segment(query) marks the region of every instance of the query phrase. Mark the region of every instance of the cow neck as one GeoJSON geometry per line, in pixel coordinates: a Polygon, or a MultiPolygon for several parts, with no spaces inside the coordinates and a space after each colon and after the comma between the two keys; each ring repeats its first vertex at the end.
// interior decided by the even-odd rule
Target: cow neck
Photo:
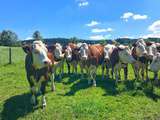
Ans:
{"type": "Polygon", "coordinates": [[[59,59],[54,56],[54,60],[57,62],[61,61],[62,59],[63,58],[59,58],[59,59]]]}

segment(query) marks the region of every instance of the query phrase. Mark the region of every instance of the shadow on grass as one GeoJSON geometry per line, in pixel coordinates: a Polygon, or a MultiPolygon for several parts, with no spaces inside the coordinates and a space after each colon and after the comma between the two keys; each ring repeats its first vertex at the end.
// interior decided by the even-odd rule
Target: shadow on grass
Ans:
{"type": "Polygon", "coordinates": [[[64,81],[63,84],[67,85],[72,83],[76,81],[81,78],[81,75],[80,74],[76,74],[70,73],[72,74],[67,74],[64,76],[70,78],[66,81],[68,82],[64,81]]]}
{"type": "Polygon", "coordinates": [[[1,114],[2,118],[2,120],[16,120],[20,118],[20,117],[24,117],[26,115],[31,112],[33,112],[33,110],[32,106],[30,102],[30,95],[29,93],[27,94],[17,95],[10,98],[6,100],[3,106],[3,110],[1,114]]]}
{"type": "MultiPolygon", "coordinates": [[[[124,92],[130,92],[134,94],[136,94],[137,90],[136,86],[135,85],[135,80],[128,80],[122,81],[124,80],[120,81],[116,86],[115,80],[110,78],[111,79],[107,79],[103,80],[102,79],[101,75],[97,75],[96,79],[97,87],[100,87],[105,90],[105,92],[104,96],[108,95],[113,96],[115,96],[124,92]]],[[[72,76],[68,78],[70,79],[66,82],[63,83],[65,84],[69,84],[75,81],[77,81],[76,83],[71,86],[70,91],[65,94],[65,96],[68,96],[75,95],[76,92],[87,88],[92,86],[90,85],[88,85],[88,80],[86,79],[79,79],[80,77],[80,75],[76,76],[78,77],[72,76]]],[[[154,91],[154,87],[156,86],[153,86],[153,89],[150,85],[148,88],[148,85],[142,85],[144,84],[140,85],[140,89],[139,87],[138,89],[145,94],[142,94],[149,98],[155,101],[158,101],[156,100],[160,99],[160,96],[155,94],[154,91]]]]}

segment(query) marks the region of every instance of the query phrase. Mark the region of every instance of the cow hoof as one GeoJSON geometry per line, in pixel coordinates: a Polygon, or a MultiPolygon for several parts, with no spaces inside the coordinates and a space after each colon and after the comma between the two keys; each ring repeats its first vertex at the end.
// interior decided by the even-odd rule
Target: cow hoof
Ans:
{"type": "Polygon", "coordinates": [[[96,87],[96,84],[93,84],[93,87],[96,87]]]}
{"type": "Polygon", "coordinates": [[[53,92],[55,91],[55,87],[54,85],[51,89],[52,93],[53,92]]]}
{"type": "Polygon", "coordinates": [[[107,81],[109,78],[109,76],[106,76],[107,81]]]}

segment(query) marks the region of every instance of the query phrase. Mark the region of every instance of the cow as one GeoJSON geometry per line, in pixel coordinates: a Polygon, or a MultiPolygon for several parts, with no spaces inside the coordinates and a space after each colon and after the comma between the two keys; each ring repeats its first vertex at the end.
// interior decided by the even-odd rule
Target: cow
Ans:
{"type": "Polygon", "coordinates": [[[103,61],[104,51],[103,52],[104,47],[102,45],[98,44],[93,45],[89,45],[85,43],[83,43],[80,48],[79,52],[80,58],[80,63],[81,69],[82,79],[83,77],[83,69],[85,69],[87,73],[88,79],[88,84],[92,83],[91,82],[92,79],[93,81],[93,86],[96,86],[96,73],[98,65],[102,64],[103,61]]]}
{"type": "Polygon", "coordinates": [[[77,70],[79,59],[79,48],[76,44],[72,43],[70,43],[66,46],[65,51],[65,57],[67,65],[68,70],[68,74],[70,74],[70,69],[72,65],[72,73],[74,73],[74,71],[77,75],[77,70]]]}
{"type": "Polygon", "coordinates": [[[158,51],[155,56],[154,56],[152,61],[149,67],[152,72],[154,72],[154,79],[157,84],[158,84],[158,72],[160,69],[160,54],[158,51]]]}
{"type": "Polygon", "coordinates": [[[144,80],[144,72],[146,72],[146,81],[150,80],[149,79],[148,74],[148,68],[149,62],[151,62],[153,58],[154,54],[155,55],[157,51],[156,45],[155,44],[150,42],[146,42],[142,39],[139,39],[138,41],[133,44],[132,53],[132,55],[136,61],[134,65],[133,63],[134,75],[135,73],[135,78],[137,79],[141,78],[139,77],[140,69],[141,71],[142,80],[144,80]]]}
{"type": "MultiPolygon", "coordinates": [[[[110,44],[108,44],[104,46],[104,60],[102,66],[102,79],[104,79],[104,71],[106,66],[106,72],[107,78],[111,78],[109,76],[109,68],[111,67],[110,60],[111,55],[113,51],[116,47],[117,46],[110,44]]],[[[111,73],[112,73],[112,80],[113,78],[113,69],[111,73]]]]}
{"type": "Polygon", "coordinates": [[[47,81],[51,80],[51,88],[53,92],[55,89],[54,78],[54,74],[52,70],[52,66],[55,64],[54,61],[52,54],[48,52],[48,51],[45,45],[42,41],[35,41],[30,45],[23,45],[22,47],[25,53],[26,53],[25,62],[25,67],[27,79],[29,83],[31,90],[31,94],[32,94],[31,98],[31,102],[34,106],[37,105],[37,92],[36,88],[38,87],[38,90],[41,91],[42,95],[42,105],[43,109],[46,105],[45,92],[46,85],[47,83],[47,81]]]}
{"type": "Polygon", "coordinates": [[[58,68],[59,70],[59,78],[61,81],[64,71],[63,66],[64,68],[64,60],[65,62],[64,56],[64,52],[62,47],[60,43],[55,43],[57,44],[49,45],[47,46],[48,52],[49,50],[50,54],[51,52],[54,58],[54,64],[55,62],[56,66],[54,66],[54,70],[53,68],[55,75],[57,75],[58,68]]]}
{"type": "Polygon", "coordinates": [[[128,63],[129,63],[133,64],[135,61],[136,60],[132,57],[130,48],[128,46],[122,45],[118,45],[120,46],[113,47],[112,52],[110,55],[110,59],[109,59],[113,74],[114,72],[115,74],[116,83],[120,80],[121,76],[120,78],[120,72],[121,68],[124,68],[125,80],[127,79],[128,69],[128,63]]]}

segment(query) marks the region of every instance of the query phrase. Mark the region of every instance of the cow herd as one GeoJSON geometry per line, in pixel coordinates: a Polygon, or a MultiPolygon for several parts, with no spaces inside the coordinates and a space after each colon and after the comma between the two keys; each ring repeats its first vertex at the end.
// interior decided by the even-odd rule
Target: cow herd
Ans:
{"type": "Polygon", "coordinates": [[[26,76],[30,86],[32,95],[31,100],[32,104],[35,105],[37,104],[37,91],[41,92],[42,96],[42,107],[46,107],[45,90],[48,81],[51,81],[51,90],[54,91],[55,89],[54,78],[55,80],[55,75],[59,75],[59,79],[62,79],[64,71],[64,63],[66,62],[67,66],[67,70],[68,74],[72,73],[77,74],[77,68],[79,64],[81,72],[81,78],[84,78],[84,74],[86,71],[88,82],[88,84],[93,84],[91,85],[96,86],[96,75],[98,66],[101,66],[102,74],[102,79],[115,78],[116,83],[121,79],[120,72],[122,68],[124,71],[124,77],[127,81],[128,73],[128,64],[132,65],[134,71],[135,79],[139,80],[140,79],[147,81],[150,79],[148,75],[148,71],[154,72],[154,79],[158,84],[158,72],[160,69],[160,44],[152,42],[146,42],[142,39],[137,40],[132,46],[121,45],[109,44],[105,45],[97,44],[90,45],[85,43],[80,43],[76,44],[72,43],[68,43],[65,47],[58,43],[51,45],[46,45],[41,41],[35,41],[31,44],[26,44],[22,46],[23,49],[26,54],[25,63],[26,76]],[[61,72],[57,72],[58,69],[61,72]]]}

